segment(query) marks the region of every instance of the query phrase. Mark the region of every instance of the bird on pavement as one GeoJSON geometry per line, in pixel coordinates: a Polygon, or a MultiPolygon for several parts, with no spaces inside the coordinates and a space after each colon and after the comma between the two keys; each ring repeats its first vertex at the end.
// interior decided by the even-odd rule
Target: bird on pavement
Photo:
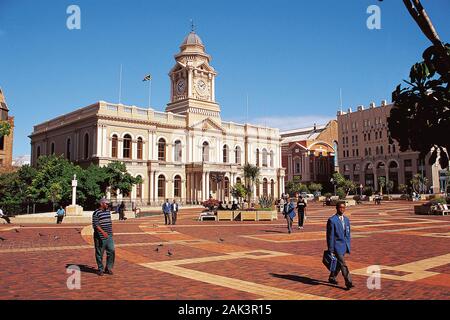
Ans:
{"type": "Polygon", "coordinates": [[[170,251],[172,250],[168,250],[167,256],[171,256],[174,254],[170,251]]]}
{"type": "Polygon", "coordinates": [[[2,237],[0,237],[1,242],[2,241],[5,241],[6,239],[2,237]]]}
{"type": "Polygon", "coordinates": [[[41,237],[45,236],[43,235],[45,234],[39,233],[37,234],[41,237]]]}
{"type": "Polygon", "coordinates": [[[15,229],[15,232],[17,233],[21,232],[17,229],[15,229]]]}
{"type": "Polygon", "coordinates": [[[156,248],[155,251],[158,252],[159,252],[159,248],[156,248]]]}
{"type": "Polygon", "coordinates": [[[162,244],[157,245],[160,247],[161,247],[164,245],[162,244]]]}
{"type": "Polygon", "coordinates": [[[224,242],[225,240],[221,238],[219,240],[220,242],[224,242]]]}
{"type": "Polygon", "coordinates": [[[54,239],[57,240],[60,238],[58,236],[54,236],[54,239]]]}

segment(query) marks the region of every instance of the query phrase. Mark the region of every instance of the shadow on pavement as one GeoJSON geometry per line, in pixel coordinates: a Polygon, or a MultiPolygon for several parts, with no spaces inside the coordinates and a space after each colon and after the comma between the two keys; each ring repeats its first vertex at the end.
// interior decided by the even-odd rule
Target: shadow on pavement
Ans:
{"type": "Polygon", "coordinates": [[[318,280],[302,276],[294,275],[284,275],[271,273],[270,275],[274,277],[302,283],[308,285],[315,286],[320,285],[327,286],[344,290],[346,289],[333,285],[325,281],[318,280]]]}
{"type": "Polygon", "coordinates": [[[66,269],[71,266],[75,266],[79,267],[81,272],[88,273],[98,274],[97,273],[97,268],[85,265],[71,264],[66,264],[66,269]]]}

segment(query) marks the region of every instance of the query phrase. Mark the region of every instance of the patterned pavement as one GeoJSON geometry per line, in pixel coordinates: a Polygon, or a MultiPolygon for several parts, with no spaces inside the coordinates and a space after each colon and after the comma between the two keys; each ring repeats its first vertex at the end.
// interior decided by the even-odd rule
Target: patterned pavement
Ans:
{"type": "Polygon", "coordinates": [[[346,210],[352,222],[352,253],[347,259],[356,287],[350,291],[344,290],[342,277],[338,286],[327,284],[328,273],[320,262],[325,245],[325,228],[327,218],[334,213],[333,209],[311,203],[305,228],[289,235],[283,219],[271,222],[196,222],[199,210],[185,210],[180,213],[178,226],[164,227],[163,217],[159,216],[114,223],[116,250],[115,276],[97,277],[92,242],[92,229],[90,225],[0,225],[0,299],[92,299],[113,300],[119,299],[210,300],[239,300],[394,299],[450,299],[450,217],[414,216],[412,202],[397,201],[379,205],[367,204],[346,210]],[[67,267],[76,264],[81,270],[80,289],[70,290],[67,285],[68,278],[67,267]],[[369,289],[367,283],[374,283],[368,268],[377,265],[381,270],[380,288],[369,289]]]}

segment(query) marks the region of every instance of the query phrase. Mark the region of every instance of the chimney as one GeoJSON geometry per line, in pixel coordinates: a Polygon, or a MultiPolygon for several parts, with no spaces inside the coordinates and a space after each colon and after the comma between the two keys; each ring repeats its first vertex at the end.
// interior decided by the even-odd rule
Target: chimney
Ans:
{"type": "Polygon", "coordinates": [[[371,102],[370,105],[370,107],[371,109],[376,107],[376,106],[375,102],[371,102]]]}
{"type": "Polygon", "coordinates": [[[363,111],[364,109],[364,105],[359,105],[358,107],[358,111],[363,111]]]}
{"type": "Polygon", "coordinates": [[[383,106],[387,106],[387,100],[382,100],[381,105],[381,106],[385,107],[383,106]]]}

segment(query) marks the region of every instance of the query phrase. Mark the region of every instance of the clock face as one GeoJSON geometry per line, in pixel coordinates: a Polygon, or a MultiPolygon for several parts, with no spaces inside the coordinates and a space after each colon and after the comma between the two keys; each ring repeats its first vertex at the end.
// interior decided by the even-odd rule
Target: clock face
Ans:
{"type": "Polygon", "coordinates": [[[176,85],[176,87],[177,93],[180,94],[184,93],[186,88],[186,83],[184,79],[179,79],[176,85]]]}
{"type": "Polygon", "coordinates": [[[199,94],[203,95],[207,93],[207,85],[204,80],[201,79],[197,81],[197,87],[199,94]]]}

